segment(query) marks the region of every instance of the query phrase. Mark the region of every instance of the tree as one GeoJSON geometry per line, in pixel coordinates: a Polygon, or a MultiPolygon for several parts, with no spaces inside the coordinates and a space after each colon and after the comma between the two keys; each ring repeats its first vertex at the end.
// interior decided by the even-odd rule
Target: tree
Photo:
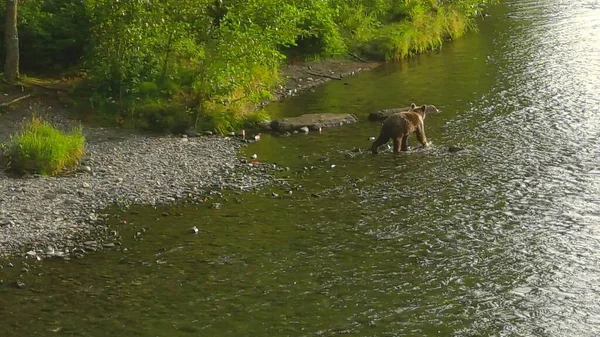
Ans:
{"type": "Polygon", "coordinates": [[[6,54],[4,68],[4,78],[11,83],[16,81],[19,76],[19,43],[17,25],[17,12],[18,0],[6,0],[5,17],[5,38],[6,54]]]}

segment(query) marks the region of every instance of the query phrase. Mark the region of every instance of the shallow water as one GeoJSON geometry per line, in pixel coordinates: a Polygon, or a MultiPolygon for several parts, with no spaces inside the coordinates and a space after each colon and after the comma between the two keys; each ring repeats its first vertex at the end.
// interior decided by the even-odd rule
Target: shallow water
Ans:
{"type": "MultiPolygon", "coordinates": [[[[329,336],[345,334],[355,336],[594,336],[600,334],[600,42],[600,2],[561,0],[506,0],[481,23],[480,32],[446,45],[441,52],[384,67],[323,86],[300,96],[267,107],[277,116],[319,112],[351,112],[362,120],[358,124],[317,134],[267,137],[249,147],[245,155],[257,154],[259,159],[288,166],[292,195],[285,190],[264,191],[256,195],[226,193],[219,210],[203,205],[164,209],[136,208],[121,214],[111,225],[122,234],[125,249],[93,254],[81,260],[32,262],[28,273],[19,278],[27,285],[21,290],[11,286],[22,265],[0,269],[0,315],[5,323],[4,336],[58,335],[63,336],[329,336]],[[380,126],[365,120],[370,111],[408,104],[435,104],[443,113],[426,117],[426,134],[434,146],[396,155],[384,150],[378,156],[352,152],[353,148],[367,149],[380,126]],[[448,145],[462,145],[468,150],[450,155],[446,150],[448,145]],[[198,236],[188,233],[191,226],[199,227],[198,236]]],[[[416,148],[414,136],[408,143],[416,148]]]]}

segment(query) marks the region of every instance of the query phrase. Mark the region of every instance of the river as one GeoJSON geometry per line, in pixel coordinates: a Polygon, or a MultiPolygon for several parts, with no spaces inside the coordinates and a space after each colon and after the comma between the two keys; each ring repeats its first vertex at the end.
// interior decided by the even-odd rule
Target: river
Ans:
{"type": "MultiPolygon", "coordinates": [[[[219,210],[204,205],[161,208],[135,207],[122,213],[110,223],[123,236],[123,248],[66,261],[52,260],[0,269],[0,311],[4,336],[555,336],[599,336],[600,326],[600,1],[596,0],[507,0],[491,9],[490,16],[480,22],[480,31],[445,45],[443,50],[337,81],[267,107],[276,116],[292,116],[304,113],[355,113],[361,121],[356,125],[289,137],[262,136],[262,140],[249,146],[244,154],[291,168],[285,177],[293,187],[292,194],[276,188],[255,194],[224,192],[219,210]],[[366,120],[369,111],[411,104],[435,104],[443,113],[426,117],[426,133],[433,146],[395,155],[385,150],[376,156],[353,149],[367,150],[380,125],[366,120]],[[24,266],[30,270],[21,277],[26,286],[18,290],[10,283],[24,266]],[[447,153],[449,145],[465,146],[465,152],[447,153]],[[199,227],[199,234],[189,234],[191,226],[199,227]]],[[[414,136],[408,142],[416,148],[414,136]]]]}

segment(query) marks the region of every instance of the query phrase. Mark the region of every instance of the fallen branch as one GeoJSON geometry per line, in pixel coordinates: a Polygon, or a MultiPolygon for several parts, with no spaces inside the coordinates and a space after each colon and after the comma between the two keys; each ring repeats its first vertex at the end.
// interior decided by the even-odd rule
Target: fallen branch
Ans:
{"type": "Polygon", "coordinates": [[[29,83],[30,85],[42,88],[48,90],[53,90],[67,92],[69,91],[69,89],[57,87],[48,86],[43,84],[35,83],[29,83]]]}
{"type": "Polygon", "coordinates": [[[31,96],[31,94],[27,94],[27,95],[22,96],[12,100],[8,102],[2,103],[1,102],[0,107],[5,107],[10,105],[19,101],[27,98],[31,96]]]}
{"type": "Polygon", "coordinates": [[[339,77],[334,77],[326,74],[322,74],[309,71],[307,73],[311,74],[311,75],[323,77],[332,79],[336,80],[340,80],[343,78],[339,77]]]}
{"type": "Polygon", "coordinates": [[[349,52],[347,52],[347,54],[355,58],[360,61],[365,63],[369,63],[369,62],[354,54],[349,52]]]}

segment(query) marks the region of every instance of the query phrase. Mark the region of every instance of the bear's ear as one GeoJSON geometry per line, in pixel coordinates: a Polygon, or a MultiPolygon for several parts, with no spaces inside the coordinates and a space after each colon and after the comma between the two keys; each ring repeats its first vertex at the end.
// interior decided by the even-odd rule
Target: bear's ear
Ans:
{"type": "Polygon", "coordinates": [[[411,105],[410,110],[414,110],[416,108],[416,104],[415,103],[411,103],[411,105]]]}
{"type": "Polygon", "coordinates": [[[424,112],[426,112],[427,108],[427,105],[422,105],[419,109],[424,112]]]}

